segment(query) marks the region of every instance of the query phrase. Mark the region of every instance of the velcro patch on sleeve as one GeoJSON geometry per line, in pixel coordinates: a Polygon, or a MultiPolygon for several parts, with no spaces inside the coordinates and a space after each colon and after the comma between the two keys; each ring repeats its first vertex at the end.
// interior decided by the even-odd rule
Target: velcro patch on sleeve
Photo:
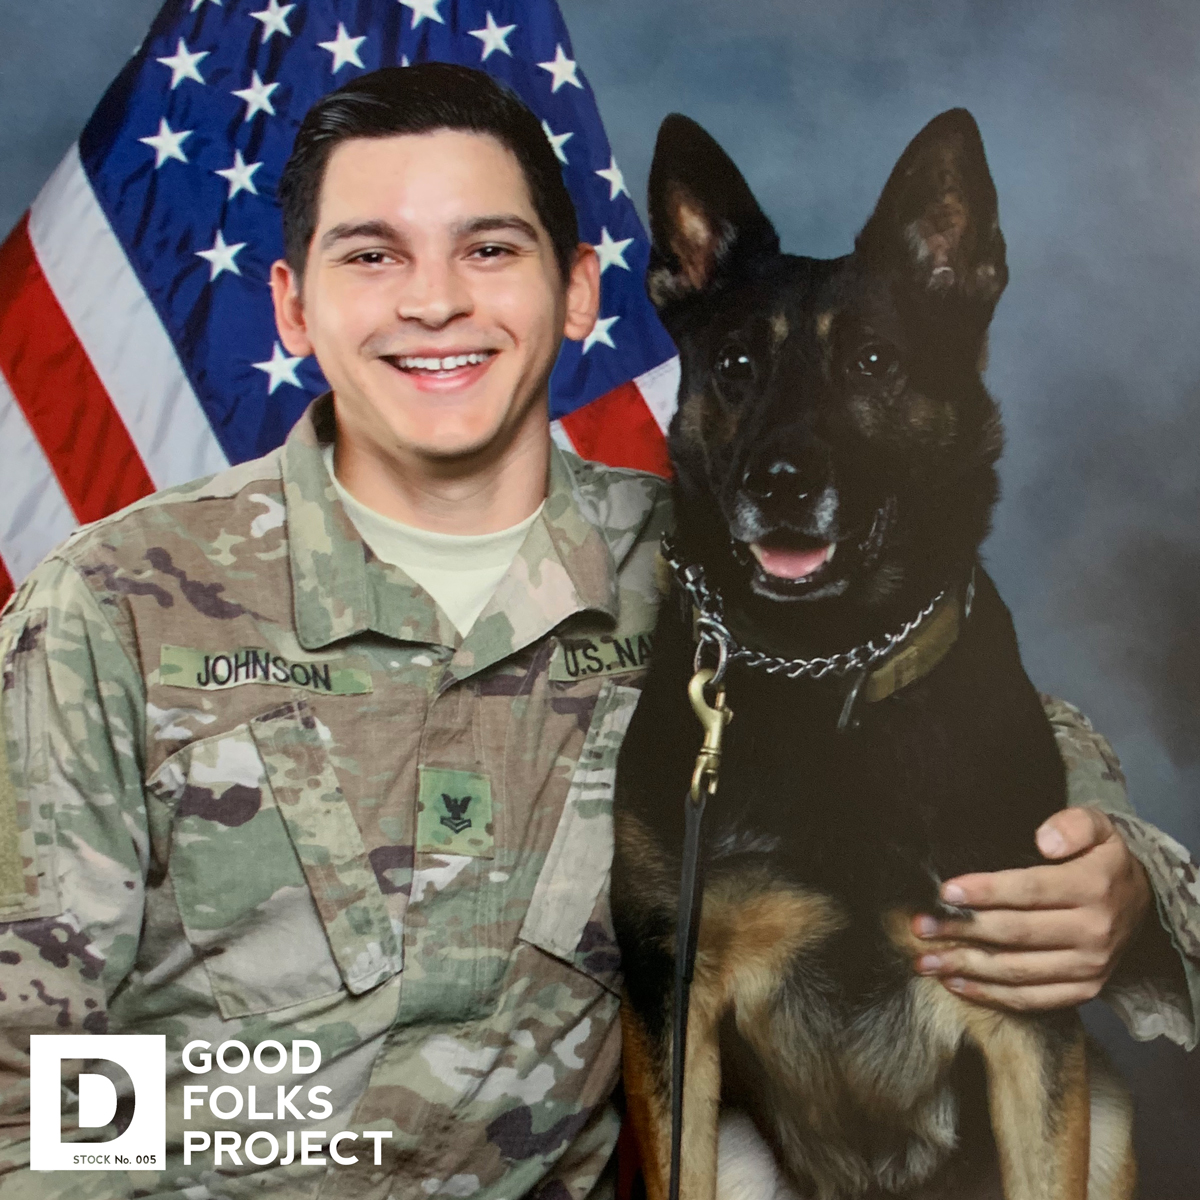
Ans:
{"type": "Polygon", "coordinates": [[[220,690],[250,684],[263,684],[296,688],[323,694],[345,695],[371,693],[373,689],[371,675],[362,659],[344,658],[320,661],[293,660],[261,648],[241,648],[220,652],[168,645],[162,645],[158,676],[161,685],[201,690],[220,690]]]}
{"type": "Polygon", "coordinates": [[[23,862],[20,846],[20,830],[17,808],[17,794],[10,770],[4,736],[0,736],[0,904],[6,907],[25,900],[25,886],[23,862]]]}
{"type": "Polygon", "coordinates": [[[418,768],[420,778],[418,810],[416,852],[463,855],[485,858],[493,858],[492,797],[488,775],[453,769],[422,767],[418,768]]]}
{"type": "Polygon", "coordinates": [[[555,648],[550,662],[549,677],[553,682],[572,682],[591,677],[606,676],[644,670],[648,665],[652,648],[652,631],[624,635],[620,632],[592,637],[560,638],[555,648]]]}
{"type": "Polygon", "coordinates": [[[41,847],[33,827],[35,814],[46,800],[45,785],[47,699],[44,654],[46,610],[40,609],[9,614],[0,625],[0,922],[53,915],[59,911],[51,863],[53,837],[45,838],[41,847]]]}

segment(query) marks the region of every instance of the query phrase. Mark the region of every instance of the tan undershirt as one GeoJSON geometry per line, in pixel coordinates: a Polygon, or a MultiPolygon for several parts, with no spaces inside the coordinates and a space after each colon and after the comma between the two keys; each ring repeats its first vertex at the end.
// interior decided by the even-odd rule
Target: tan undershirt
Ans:
{"type": "Polygon", "coordinates": [[[493,533],[474,535],[453,535],[423,530],[391,519],[362,504],[344,488],[334,473],[333,446],[326,446],[323,452],[325,463],[343,507],[361,537],[379,559],[402,570],[430,594],[464,637],[469,630],[511,565],[529,529],[541,511],[542,505],[521,523],[493,533]]]}

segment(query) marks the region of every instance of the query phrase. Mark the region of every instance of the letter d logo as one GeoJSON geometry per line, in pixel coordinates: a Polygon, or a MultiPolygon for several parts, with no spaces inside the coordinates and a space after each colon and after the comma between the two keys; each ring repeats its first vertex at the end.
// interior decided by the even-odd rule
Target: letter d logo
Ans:
{"type": "MultiPolygon", "coordinates": [[[[165,1035],[89,1035],[32,1035],[30,1039],[30,1166],[32,1170],[162,1170],[165,1157],[165,1035]],[[106,1142],[62,1141],[62,1065],[63,1059],[106,1060],[122,1067],[132,1082],[134,1109],[130,1124],[119,1136],[106,1142]]],[[[116,1088],[106,1076],[83,1072],[79,1077],[79,1123],[81,1128],[108,1125],[116,1111],[116,1088]]]]}

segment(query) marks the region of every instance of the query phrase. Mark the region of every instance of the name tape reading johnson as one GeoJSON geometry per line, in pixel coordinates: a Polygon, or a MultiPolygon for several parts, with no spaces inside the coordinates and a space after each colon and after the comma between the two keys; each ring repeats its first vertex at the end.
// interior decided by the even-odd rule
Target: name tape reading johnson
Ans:
{"type": "Polygon", "coordinates": [[[643,670],[648,664],[652,648],[652,633],[648,631],[626,635],[619,633],[601,635],[597,637],[562,638],[554,650],[550,665],[549,677],[552,681],[569,682],[593,676],[643,670]]]}
{"type": "Polygon", "coordinates": [[[296,661],[260,648],[241,648],[220,653],[184,647],[165,645],[161,649],[159,681],[163,685],[204,690],[219,690],[252,683],[303,688],[315,692],[341,695],[370,693],[373,689],[370,673],[359,658],[316,661],[296,661]]]}

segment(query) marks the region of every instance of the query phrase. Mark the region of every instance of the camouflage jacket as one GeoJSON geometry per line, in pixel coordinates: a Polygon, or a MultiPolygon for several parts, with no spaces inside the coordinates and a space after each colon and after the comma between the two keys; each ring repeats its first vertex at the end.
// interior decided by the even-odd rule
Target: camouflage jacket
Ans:
{"type": "Polygon", "coordinates": [[[548,498],[507,575],[465,639],[413,581],[370,555],[337,501],[319,449],[332,435],[332,406],[318,400],[280,450],[202,482],[160,493],[76,534],[27,580],[2,620],[7,795],[0,797],[0,985],[1,1159],[26,1162],[27,1035],[86,1031],[167,1035],[167,1159],[165,1171],[34,1173],[22,1168],[0,1177],[0,1196],[310,1197],[465,1196],[566,1200],[590,1194],[611,1156],[619,1120],[610,1100],[619,1074],[618,963],[607,903],[614,755],[638,696],[656,610],[655,554],[669,515],[666,487],[652,476],[600,467],[553,449],[548,498]],[[183,1164],[183,1130],[283,1133],[388,1130],[377,1167],[368,1140],[341,1144],[357,1165],[257,1165],[199,1153],[183,1164]],[[185,1071],[180,1054],[193,1039],[318,1043],[322,1065],[314,1075],[185,1071]],[[306,1117],[308,1089],[325,1085],[332,1112],[318,1120],[219,1118],[202,1105],[183,1123],[185,1085],[256,1086],[257,1110],[273,1112],[278,1084],[304,1085],[292,1104],[306,1117]]]}
{"type": "MultiPolygon", "coordinates": [[[[461,1196],[563,1200],[599,1193],[618,1124],[609,1102],[619,1069],[618,966],[606,901],[614,754],[636,702],[656,607],[653,555],[670,514],[661,482],[553,453],[549,500],[497,594],[465,639],[402,572],[372,558],[338,504],[319,453],[332,432],[329,405],[318,401],[280,451],[193,485],[161,493],[75,535],[22,588],[0,623],[4,671],[0,822],[0,1016],[0,1160],[0,1197],[354,1197],[461,1196]],[[26,1162],[29,1033],[164,1033],[167,1041],[167,1166],[160,1172],[32,1174],[26,1162]],[[294,1132],[387,1131],[377,1166],[364,1139],[340,1148],[356,1165],[216,1163],[210,1149],[183,1163],[184,1131],[294,1132]],[[316,1074],[187,1073],[180,1059],[186,1042],[290,1043],[302,1038],[321,1047],[316,1074]],[[184,1087],[252,1086],[273,1120],[221,1119],[201,1104],[184,1121],[184,1087]],[[273,1104],[279,1080],[302,1085],[298,1117],[273,1104]],[[306,1120],[304,1096],[321,1085],[332,1113],[306,1120]]],[[[1108,808],[1151,873],[1165,925],[1190,962],[1186,980],[1150,975],[1115,979],[1109,994],[1138,1035],[1193,1040],[1200,924],[1186,854],[1130,813],[1115,758],[1075,709],[1047,700],[1070,772],[1071,801],[1108,808]]]]}

